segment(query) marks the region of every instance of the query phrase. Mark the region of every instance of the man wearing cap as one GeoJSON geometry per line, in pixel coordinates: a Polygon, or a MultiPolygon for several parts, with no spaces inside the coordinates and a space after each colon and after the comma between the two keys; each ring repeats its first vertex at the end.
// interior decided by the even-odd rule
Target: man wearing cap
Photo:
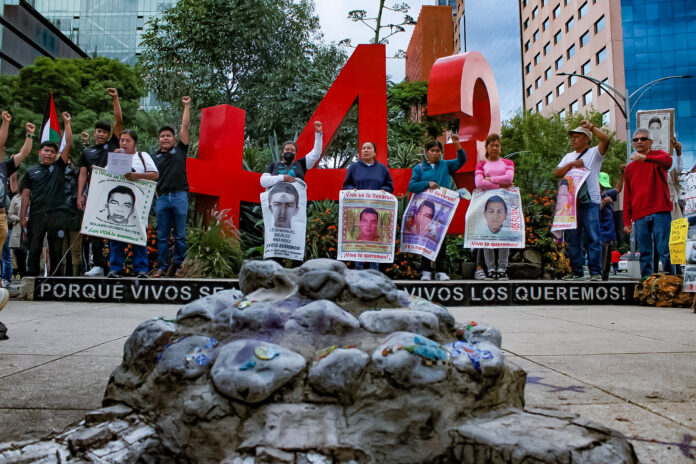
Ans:
{"type": "Polygon", "coordinates": [[[640,254],[641,279],[645,279],[654,272],[653,265],[653,244],[655,246],[664,271],[671,275],[672,271],[669,254],[669,241],[672,205],[667,180],[667,173],[672,165],[672,157],[663,150],[651,150],[652,142],[649,129],[639,128],[633,134],[633,143],[636,151],[625,170],[624,181],[624,231],[629,234],[634,228],[640,254]]]}
{"type": "Polygon", "coordinates": [[[611,257],[614,246],[617,239],[614,221],[613,212],[614,203],[617,199],[617,190],[611,187],[609,174],[600,171],[599,176],[599,180],[601,200],[599,213],[600,217],[600,234],[602,242],[602,280],[607,281],[609,277],[609,273],[611,266],[611,257]]]}
{"type": "Polygon", "coordinates": [[[566,230],[565,235],[568,245],[568,251],[572,273],[563,277],[563,280],[584,280],[583,233],[588,245],[588,262],[590,273],[590,280],[601,280],[601,244],[599,218],[599,207],[601,200],[599,188],[599,173],[610,142],[610,137],[587,120],[583,120],[578,127],[568,132],[571,139],[571,144],[573,151],[565,155],[554,171],[554,177],[563,178],[571,168],[585,168],[589,170],[589,175],[577,194],[576,212],[577,228],[566,230]],[[595,147],[590,146],[591,139],[594,134],[600,142],[595,147]]]}

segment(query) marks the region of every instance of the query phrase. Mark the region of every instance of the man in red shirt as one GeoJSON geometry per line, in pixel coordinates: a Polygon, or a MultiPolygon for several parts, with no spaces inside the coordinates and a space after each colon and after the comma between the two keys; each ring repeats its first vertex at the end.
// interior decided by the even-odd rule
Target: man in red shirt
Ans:
{"type": "Polygon", "coordinates": [[[664,272],[671,274],[672,270],[669,255],[669,241],[672,205],[667,180],[667,173],[672,164],[672,156],[661,150],[651,150],[652,141],[648,129],[640,128],[634,132],[633,143],[636,151],[631,158],[631,162],[626,168],[624,178],[624,231],[629,234],[634,226],[640,254],[640,267],[642,280],[653,273],[653,244],[655,244],[658,256],[662,264],[664,272]]]}

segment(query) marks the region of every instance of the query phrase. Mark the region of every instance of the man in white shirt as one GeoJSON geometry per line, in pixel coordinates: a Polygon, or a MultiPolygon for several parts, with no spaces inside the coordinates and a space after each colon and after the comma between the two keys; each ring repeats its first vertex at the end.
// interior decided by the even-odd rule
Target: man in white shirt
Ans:
{"type": "Polygon", "coordinates": [[[601,242],[599,220],[599,206],[601,199],[599,187],[599,174],[604,158],[609,146],[610,137],[600,129],[587,120],[582,120],[579,127],[567,132],[571,138],[571,144],[573,151],[565,155],[554,171],[555,178],[563,178],[571,168],[585,168],[589,170],[589,175],[577,194],[576,210],[577,228],[564,231],[572,273],[563,277],[563,280],[585,280],[584,274],[583,235],[587,237],[588,251],[588,265],[590,272],[590,280],[601,281],[601,242]],[[593,135],[599,139],[599,144],[594,147],[589,146],[593,135]]]}

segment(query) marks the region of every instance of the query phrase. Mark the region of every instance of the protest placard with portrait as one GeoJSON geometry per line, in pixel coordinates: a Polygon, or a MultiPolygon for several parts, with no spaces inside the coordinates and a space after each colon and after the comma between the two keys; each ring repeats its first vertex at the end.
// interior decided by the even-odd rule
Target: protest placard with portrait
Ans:
{"type": "Polygon", "coordinates": [[[447,231],[460,200],[459,193],[445,188],[439,188],[412,195],[402,219],[400,251],[422,255],[431,260],[435,260],[446,235],[447,231]]]}
{"type": "Polygon", "coordinates": [[[124,176],[112,174],[100,167],[93,167],[81,230],[82,234],[114,240],[139,245],[146,245],[148,218],[156,187],[156,182],[145,180],[127,180],[124,176]]]}
{"type": "Polygon", "coordinates": [[[518,187],[485,190],[475,189],[466,215],[464,242],[464,248],[525,248],[525,223],[521,205],[521,199],[518,187]]]}
{"type": "Polygon", "coordinates": [[[341,190],[339,196],[338,259],[348,261],[386,263],[393,263],[394,255],[398,203],[396,197],[390,193],[379,190],[341,190]]]}
{"type": "Polygon", "coordinates": [[[576,208],[577,202],[577,196],[581,186],[586,180],[590,173],[589,169],[583,168],[571,168],[559,182],[556,207],[551,231],[559,231],[577,228],[577,212],[576,208]]]}
{"type": "Polygon", "coordinates": [[[636,111],[637,125],[638,128],[643,128],[648,130],[652,141],[651,150],[662,150],[668,153],[672,153],[671,138],[674,133],[674,117],[675,111],[672,107],[668,109],[644,110],[636,111]]]}
{"type": "Polygon", "coordinates": [[[296,181],[291,183],[281,182],[274,185],[260,195],[260,202],[262,209],[265,229],[264,258],[282,258],[302,261],[304,259],[306,228],[306,209],[307,205],[306,184],[297,178],[296,181]]]}

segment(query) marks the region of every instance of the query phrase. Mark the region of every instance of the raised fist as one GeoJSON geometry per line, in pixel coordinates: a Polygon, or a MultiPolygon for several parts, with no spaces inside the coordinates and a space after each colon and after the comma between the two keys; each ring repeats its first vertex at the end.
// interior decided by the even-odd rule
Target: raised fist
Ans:
{"type": "Polygon", "coordinates": [[[3,122],[7,122],[8,123],[10,122],[12,118],[11,114],[7,111],[2,111],[2,118],[3,122]]]}
{"type": "MultiPolygon", "coordinates": [[[[26,132],[29,135],[33,135],[35,131],[35,125],[32,123],[28,122],[25,124],[26,132]]],[[[4,114],[3,115],[4,117],[4,114]]]]}
{"type": "Polygon", "coordinates": [[[315,127],[315,132],[322,132],[322,123],[319,121],[315,121],[314,125],[315,127]]]}
{"type": "Polygon", "coordinates": [[[118,93],[117,89],[113,88],[107,88],[107,92],[110,96],[114,97],[118,97],[118,93]]]}
{"type": "Polygon", "coordinates": [[[71,119],[71,115],[67,112],[63,112],[62,114],[62,118],[65,124],[70,123],[71,119]]]}
{"type": "Polygon", "coordinates": [[[87,131],[82,131],[81,134],[81,138],[83,143],[86,145],[89,143],[89,137],[90,139],[89,133],[85,132],[87,131]]]}
{"type": "Polygon", "coordinates": [[[184,105],[190,105],[191,101],[191,97],[189,96],[183,96],[181,100],[184,105]]]}

